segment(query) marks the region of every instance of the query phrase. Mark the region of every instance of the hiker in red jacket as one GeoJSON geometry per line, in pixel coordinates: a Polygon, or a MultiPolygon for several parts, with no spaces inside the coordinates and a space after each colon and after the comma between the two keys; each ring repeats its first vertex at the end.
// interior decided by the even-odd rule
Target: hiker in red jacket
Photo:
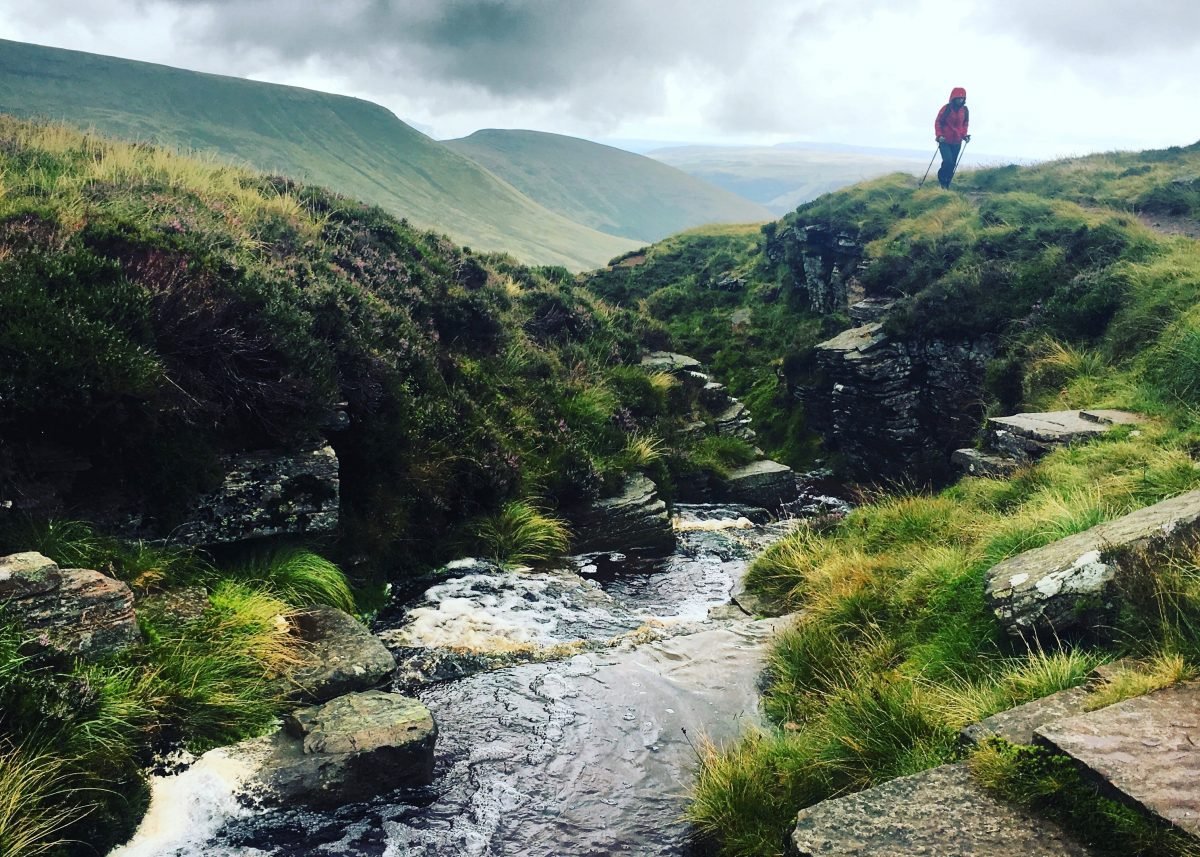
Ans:
{"type": "Polygon", "coordinates": [[[940,109],[935,120],[935,135],[940,151],[942,163],[938,173],[938,180],[941,187],[948,189],[956,168],[962,144],[970,141],[969,129],[969,111],[965,104],[967,91],[962,87],[955,87],[951,92],[949,102],[940,109]]]}

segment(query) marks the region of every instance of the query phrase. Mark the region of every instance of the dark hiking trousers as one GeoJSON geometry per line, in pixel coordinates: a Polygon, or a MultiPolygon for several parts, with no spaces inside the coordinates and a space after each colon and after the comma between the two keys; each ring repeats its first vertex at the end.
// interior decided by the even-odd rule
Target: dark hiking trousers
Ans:
{"type": "Polygon", "coordinates": [[[962,144],[941,142],[939,147],[942,160],[938,175],[938,180],[941,187],[948,189],[954,174],[962,144]]]}

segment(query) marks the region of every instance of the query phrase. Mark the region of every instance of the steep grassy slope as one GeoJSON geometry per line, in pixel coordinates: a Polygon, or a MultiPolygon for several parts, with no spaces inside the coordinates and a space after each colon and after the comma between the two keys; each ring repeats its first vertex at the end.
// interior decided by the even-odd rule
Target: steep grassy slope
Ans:
{"type": "MultiPolygon", "coordinates": [[[[800,530],[772,549],[751,568],[750,586],[798,615],[774,647],[766,706],[772,725],[706,757],[691,815],[731,855],[774,855],[800,807],[962,757],[955,733],[972,720],[1082,681],[1092,664],[1128,654],[1141,661],[1106,692],[1106,700],[1196,675],[1200,667],[1200,554],[1193,547],[1117,577],[1123,605],[1108,640],[1045,640],[1031,647],[1003,635],[983,602],[983,575],[995,562],[1200,485],[1195,459],[1200,433],[1200,243],[1195,239],[1200,145],[1152,152],[1098,155],[1026,168],[987,170],[962,178],[960,193],[916,189],[910,176],[891,176],[821,198],[765,229],[759,246],[741,261],[750,296],[809,289],[828,249],[865,294],[897,301],[884,329],[898,341],[994,339],[998,348],[980,396],[1003,410],[1118,407],[1146,414],[1145,425],[1058,452],[1006,479],[966,479],[935,494],[874,493],[842,523],[800,530]],[[833,236],[833,242],[813,243],[813,234],[833,236]],[[1146,228],[1167,218],[1168,231],[1146,228]]],[[[1196,845],[1140,821],[1086,785],[1030,757],[992,749],[971,759],[984,781],[1039,810],[1052,810],[1101,855],[1192,855],[1196,845]]],[[[605,272],[627,290],[646,286],[648,309],[669,288],[633,267],[605,272]]],[[[782,363],[789,385],[804,386],[803,348],[782,363]]],[[[815,313],[802,301],[796,324],[810,322],[815,313]]]]}
{"type": "Polygon", "coordinates": [[[686,146],[661,149],[649,152],[648,156],[762,205],[776,215],[785,214],[804,202],[855,183],[896,171],[922,173],[929,159],[910,158],[888,152],[825,150],[815,148],[712,146],[686,146]]]}
{"type": "Polygon", "coordinates": [[[479,249],[507,251],[528,262],[564,265],[572,269],[591,268],[632,247],[631,242],[595,231],[544,208],[472,162],[404,124],[381,106],[352,98],[14,42],[0,40],[0,112],[58,120],[127,138],[153,141],[194,150],[211,151],[258,168],[294,176],[379,205],[422,226],[445,231],[459,241],[479,249]]]}
{"type": "Polygon", "coordinates": [[[525,130],[482,130],[462,139],[447,141],[446,145],[474,160],[550,210],[606,233],[644,241],[655,241],[685,229],[711,223],[744,223],[768,220],[771,212],[745,199],[645,157],[576,138],[525,130]]]}

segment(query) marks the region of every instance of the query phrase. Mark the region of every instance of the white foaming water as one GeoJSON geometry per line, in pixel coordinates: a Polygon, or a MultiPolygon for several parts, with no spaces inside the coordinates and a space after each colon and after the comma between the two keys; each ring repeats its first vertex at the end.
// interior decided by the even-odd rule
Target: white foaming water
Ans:
{"type": "Polygon", "coordinates": [[[214,846],[210,840],[226,821],[251,814],[251,810],[239,804],[237,794],[259,767],[259,761],[251,755],[233,754],[234,748],[220,748],[207,753],[178,775],[150,778],[151,800],[148,812],[131,841],[109,853],[109,857],[165,857],[169,855],[201,855],[208,857],[252,857],[265,854],[254,849],[241,848],[230,850],[214,846]]]}
{"type": "Polygon", "coordinates": [[[479,652],[523,651],[573,641],[577,636],[565,630],[566,625],[609,620],[614,603],[598,586],[571,573],[514,571],[500,574],[471,574],[430,588],[424,595],[426,605],[409,610],[403,627],[380,634],[391,645],[419,647],[440,647],[479,652]]]}
{"type": "Polygon", "coordinates": [[[754,528],[755,524],[744,516],[740,516],[735,519],[720,520],[716,519],[704,520],[688,519],[678,516],[672,520],[673,528],[678,532],[714,532],[731,529],[745,530],[754,528]]]}

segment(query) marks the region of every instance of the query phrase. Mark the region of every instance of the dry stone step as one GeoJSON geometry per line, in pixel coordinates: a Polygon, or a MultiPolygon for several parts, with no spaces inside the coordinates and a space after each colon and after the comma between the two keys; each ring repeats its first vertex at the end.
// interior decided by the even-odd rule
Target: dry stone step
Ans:
{"type": "Polygon", "coordinates": [[[1003,712],[998,713],[966,727],[960,733],[961,740],[967,745],[978,745],[988,738],[997,737],[1014,744],[1033,745],[1035,729],[1049,723],[1084,712],[1089,693],[1085,687],[1077,687],[1061,691],[1003,712]]]}
{"type": "Polygon", "coordinates": [[[975,783],[965,765],[956,763],[895,780],[861,793],[823,802],[800,812],[789,842],[791,857],[1002,857],[1086,857],[1094,853],[1072,841],[1054,824],[996,799],[975,783]]]}
{"type": "Polygon", "coordinates": [[[1037,549],[1021,553],[992,567],[986,574],[985,594],[988,605],[1010,636],[1023,637],[1031,633],[1083,631],[1102,632],[1117,606],[1114,580],[1121,555],[1132,551],[1163,548],[1182,541],[1200,528],[1200,491],[1193,491],[1150,506],[1037,549]]]}
{"type": "Polygon", "coordinates": [[[1200,837],[1200,682],[1190,682],[1043,726],[1035,731],[1037,742],[1069,756],[1110,796],[1154,816],[1195,837],[1200,837]]]}

